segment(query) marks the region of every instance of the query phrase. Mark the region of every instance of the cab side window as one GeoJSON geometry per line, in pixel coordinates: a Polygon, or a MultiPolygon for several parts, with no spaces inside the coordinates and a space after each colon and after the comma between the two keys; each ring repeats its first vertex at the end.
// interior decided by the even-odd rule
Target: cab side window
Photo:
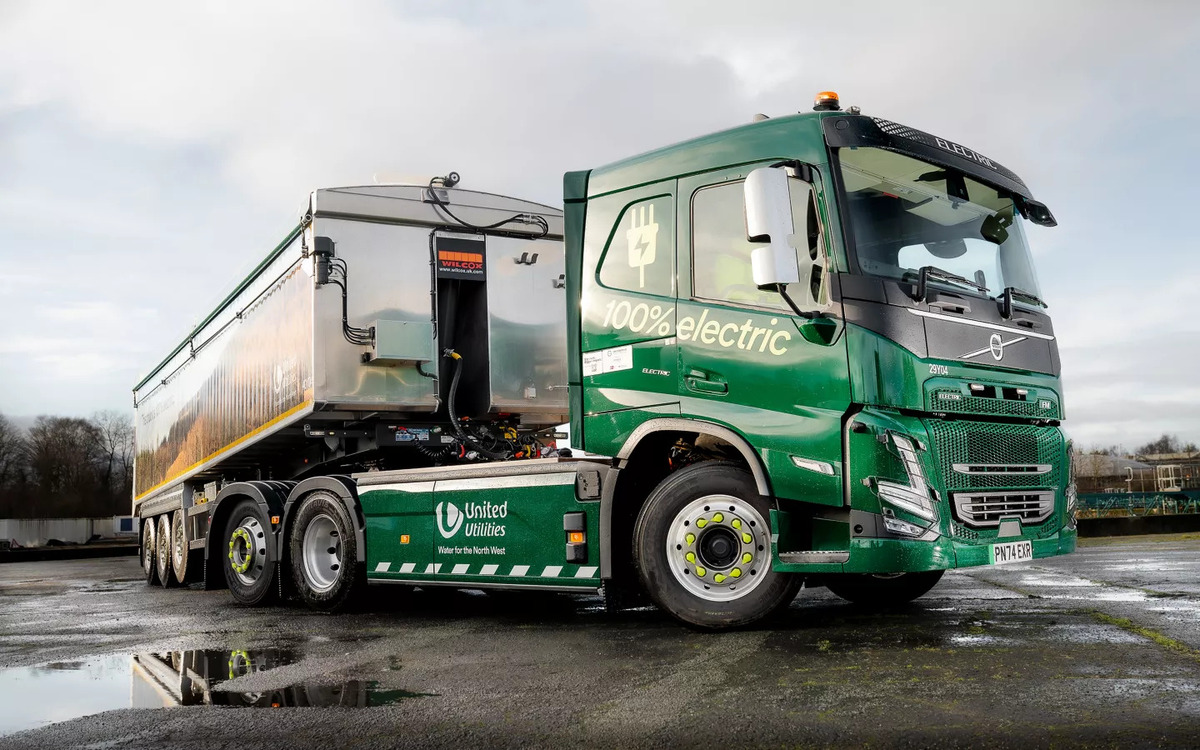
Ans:
{"type": "MultiPolygon", "coordinates": [[[[743,179],[698,189],[693,195],[691,208],[693,296],[697,298],[773,309],[788,310],[786,303],[777,292],[760,290],[754,285],[750,255],[757,245],[747,241],[744,204],[743,179]]],[[[791,194],[793,215],[798,237],[798,252],[807,252],[813,261],[813,273],[807,283],[817,304],[824,304],[827,299],[824,252],[811,187],[797,180],[792,180],[791,194]]]]}
{"type": "Polygon", "coordinates": [[[672,296],[674,292],[674,214],[671,196],[660,196],[627,205],[617,221],[600,265],[599,274],[600,283],[609,288],[661,296],[672,296]]]}

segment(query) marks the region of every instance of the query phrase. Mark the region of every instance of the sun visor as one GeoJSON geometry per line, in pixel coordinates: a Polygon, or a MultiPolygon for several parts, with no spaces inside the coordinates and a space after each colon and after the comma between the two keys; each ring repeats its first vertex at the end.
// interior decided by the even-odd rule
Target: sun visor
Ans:
{"type": "Polygon", "coordinates": [[[886,120],[859,115],[825,117],[822,122],[826,142],[832,148],[874,147],[892,150],[935,164],[957,170],[994,187],[1028,200],[1032,200],[1032,193],[1015,173],[987,157],[961,145],[916,129],[886,120]]]}

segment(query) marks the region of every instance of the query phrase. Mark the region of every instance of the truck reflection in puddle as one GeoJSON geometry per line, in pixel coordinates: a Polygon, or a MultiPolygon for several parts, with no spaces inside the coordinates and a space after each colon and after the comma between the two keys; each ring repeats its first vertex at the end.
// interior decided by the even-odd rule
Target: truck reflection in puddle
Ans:
{"type": "Polygon", "coordinates": [[[296,661],[292,653],[280,649],[253,650],[198,650],[140,654],[132,656],[131,706],[135,708],[154,708],[181,705],[208,705],[273,708],[286,707],[362,707],[386,705],[402,699],[425,695],[401,690],[382,690],[372,681],[349,680],[338,683],[302,683],[270,690],[247,692],[223,691],[218,685],[232,679],[269,670],[296,661]]]}

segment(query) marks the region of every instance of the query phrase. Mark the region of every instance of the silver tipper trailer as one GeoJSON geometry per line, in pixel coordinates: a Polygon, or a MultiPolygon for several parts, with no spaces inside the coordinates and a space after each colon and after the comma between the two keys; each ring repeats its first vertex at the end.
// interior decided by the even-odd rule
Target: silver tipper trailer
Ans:
{"type": "MultiPolygon", "coordinates": [[[[368,469],[406,468],[504,450],[519,457],[551,454],[546,430],[567,420],[565,299],[562,213],[558,209],[514,198],[454,188],[457,174],[426,186],[392,185],[328,188],[312,192],[303,219],[246,279],[134,388],[136,439],[134,515],[200,521],[200,507],[231,481],[283,480],[368,469]]],[[[193,528],[185,536],[200,547],[206,529],[193,528]]]]}

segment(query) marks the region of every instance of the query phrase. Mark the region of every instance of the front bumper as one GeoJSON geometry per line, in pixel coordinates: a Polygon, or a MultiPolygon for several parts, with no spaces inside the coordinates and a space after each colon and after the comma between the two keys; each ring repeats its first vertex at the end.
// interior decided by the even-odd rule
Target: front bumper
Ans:
{"type": "MultiPolygon", "coordinates": [[[[934,541],[859,538],[851,540],[848,560],[842,563],[820,564],[795,564],[776,561],[772,567],[780,572],[803,573],[891,573],[928,571],[980,566],[990,564],[989,553],[992,543],[1024,540],[1028,537],[1013,537],[983,542],[963,542],[941,535],[934,541]]],[[[1076,549],[1077,532],[1073,529],[1064,528],[1045,538],[1030,539],[1035,560],[1071,553],[1076,549]]]]}

